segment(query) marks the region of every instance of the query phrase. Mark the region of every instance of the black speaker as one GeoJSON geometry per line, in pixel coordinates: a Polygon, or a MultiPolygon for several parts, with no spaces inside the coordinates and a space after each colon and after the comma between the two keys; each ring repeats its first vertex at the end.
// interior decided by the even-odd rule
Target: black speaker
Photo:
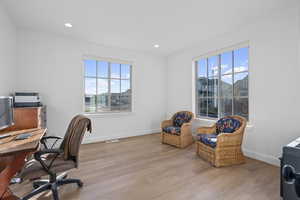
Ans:
{"type": "Polygon", "coordinates": [[[283,149],[283,154],[281,160],[281,195],[283,198],[283,200],[300,200],[300,145],[294,142],[293,145],[285,146],[283,149]]]}

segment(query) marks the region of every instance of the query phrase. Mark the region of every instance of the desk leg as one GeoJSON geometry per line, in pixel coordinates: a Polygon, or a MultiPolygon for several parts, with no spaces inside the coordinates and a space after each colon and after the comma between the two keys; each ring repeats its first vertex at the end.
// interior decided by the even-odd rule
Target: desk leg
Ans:
{"type": "Polygon", "coordinates": [[[28,154],[28,152],[23,152],[25,153],[19,153],[15,155],[13,155],[10,160],[6,162],[6,166],[4,170],[0,172],[0,198],[2,197],[3,200],[14,200],[18,198],[12,194],[9,190],[8,188],[10,183],[10,181],[14,176],[15,174],[21,170],[25,163],[25,159],[28,154]]]}

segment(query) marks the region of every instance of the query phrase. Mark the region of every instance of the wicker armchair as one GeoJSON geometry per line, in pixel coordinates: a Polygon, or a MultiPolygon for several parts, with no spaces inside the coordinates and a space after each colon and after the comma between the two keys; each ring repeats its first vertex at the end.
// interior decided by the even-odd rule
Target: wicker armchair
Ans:
{"type": "Polygon", "coordinates": [[[211,127],[201,127],[197,129],[197,134],[198,132],[196,146],[198,155],[209,162],[216,167],[227,166],[245,163],[245,158],[242,151],[241,147],[244,133],[247,121],[243,117],[237,116],[229,116],[222,118],[215,124],[211,127]],[[229,120],[234,118],[234,122],[238,123],[237,127],[231,131],[226,130],[227,127],[225,125],[225,130],[223,129],[220,130],[220,123],[222,123],[222,120],[229,120]]]}
{"type": "Polygon", "coordinates": [[[175,113],[170,120],[166,120],[161,123],[162,132],[161,133],[161,140],[163,144],[167,144],[175,146],[179,148],[184,148],[188,146],[194,142],[193,137],[191,131],[191,121],[193,120],[194,116],[195,115],[191,112],[187,111],[182,111],[175,113]]]}

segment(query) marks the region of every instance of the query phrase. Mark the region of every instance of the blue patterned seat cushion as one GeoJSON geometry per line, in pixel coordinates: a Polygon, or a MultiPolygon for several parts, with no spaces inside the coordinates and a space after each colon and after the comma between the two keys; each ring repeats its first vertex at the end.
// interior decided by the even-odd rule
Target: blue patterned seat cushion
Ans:
{"type": "Polygon", "coordinates": [[[238,129],[241,125],[241,122],[239,120],[232,118],[228,117],[224,117],[217,121],[216,126],[216,130],[217,134],[222,133],[232,133],[238,129]]]}
{"type": "Polygon", "coordinates": [[[163,131],[167,133],[176,135],[180,135],[181,128],[176,126],[167,126],[169,127],[165,127],[164,126],[163,131]]]}
{"type": "Polygon", "coordinates": [[[173,119],[173,125],[179,127],[180,127],[184,124],[182,123],[187,123],[191,121],[192,117],[192,115],[190,113],[186,112],[180,112],[176,114],[173,119]]]}
{"type": "Polygon", "coordinates": [[[197,140],[202,142],[203,143],[212,147],[213,148],[215,148],[217,143],[217,134],[203,134],[199,133],[201,134],[197,134],[196,139],[197,137],[197,140]]]}

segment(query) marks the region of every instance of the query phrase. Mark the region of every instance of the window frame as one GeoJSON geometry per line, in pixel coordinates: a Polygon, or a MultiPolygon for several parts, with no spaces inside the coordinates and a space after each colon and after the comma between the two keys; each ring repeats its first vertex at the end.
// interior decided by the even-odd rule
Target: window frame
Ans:
{"type": "Polygon", "coordinates": [[[119,59],[102,57],[96,56],[83,56],[82,60],[83,78],[83,113],[86,115],[101,115],[128,114],[133,113],[134,108],[133,99],[134,94],[133,83],[133,74],[134,64],[132,61],[128,61],[119,59]],[[108,92],[109,96],[108,101],[109,108],[111,108],[111,80],[119,80],[120,82],[120,92],[122,87],[121,84],[122,80],[129,80],[131,92],[130,99],[130,109],[128,110],[104,111],[98,111],[98,103],[96,98],[96,111],[94,112],[86,112],[85,97],[86,93],[85,80],[87,78],[92,78],[96,79],[96,95],[98,95],[98,79],[108,80],[108,92]],[[125,79],[121,77],[121,65],[120,68],[120,78],[112,78],[111,75],[111,63],[119,64],[120,65],[124,64],[125,65],[130,65],[130,77],[129,79],[125,79]],[[96,61],[96,76],[86,76],[85,73],[85,60],[92,60],[96,61]],[[108,64],[108,76],[107,78],[99,76],[98,75],[98,62],[102,62],[100,61],[109,63],[108,64]]]}
{"type": "MultiPolygon", "coordinates": [[[[194,58],[192,62],[193,66],[194,78],[192,82],[193,94],[193,109],[195,113],[195,117],[199,119],[203,119],[213,121],[217,120],[221,117],[221,113],[220,106],[222,97],[221,96],[220,91],[221,86],[220,81],[223,75],[232,75],[232,97],[231,95],[232,101],[232,109],[231,113],[234,114],[234,99],[238,97],[239,98],[248,98],[248,124],[250,120],[251,122],[250,107],[250,68],[251,70],[250,63],[250,49],[249,40],[229,47],[210,52],[194,58]],[[202,96],[199,96],[198,91],[197,83],[198,79],[198,61],[202,59],[206,59],[206,63],[207,77],[208,79],[208,64],[209,66],[208,59],[212,57],[217,55],[218,59],[218,88],[217,96],[218,106],[218,110],[217,117],[208,117],[208,102],[206,106],[207,108],[207,116],[201,116],[200,111],[198,106],[198,102],[202,96]],[[248,69],[243,71],[237,72],[234,71],[234,51],[241,48],[248,48],[248,69]],[[236,96],[234,93],[234,80],[235,74],[239,74],[247,72],[248,76],[248,96],[236,96]],[[221,67],[221,54],[231,52],[232,71],[230,73],[226,73],[222,74],[221,67]]],[[[206,94],[207,101],[209,98],[208,94],[206,94]]],[[[208,82],[207,85],[208,88],[208,82]]],[[[213,97],[210,98],[213,99],[213,97]]]]}

